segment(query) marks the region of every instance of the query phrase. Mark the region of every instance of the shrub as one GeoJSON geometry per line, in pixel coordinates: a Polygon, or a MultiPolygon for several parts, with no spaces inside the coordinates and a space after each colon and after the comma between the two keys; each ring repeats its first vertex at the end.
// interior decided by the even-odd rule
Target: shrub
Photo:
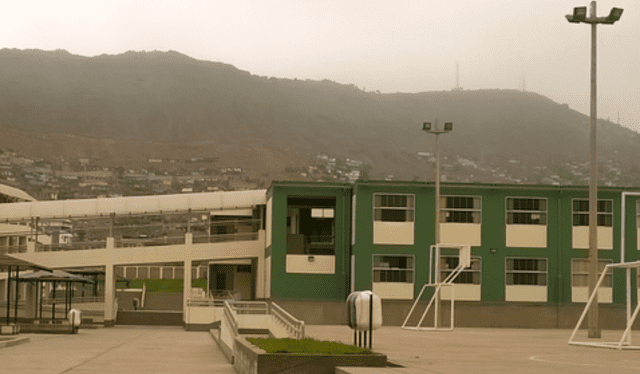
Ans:
{"type": "Polygon", "coordinates": [[[323,341],[319,341],[309,338],[299,340],[288,338],[283,339],[267,338],[248,338],[247,340],[251,343],[264,350],[268,353],[296,353],[319,354],[339,355],[344,354],[371,354],[371,350],[348,345],[337,342],[323,341]]]}

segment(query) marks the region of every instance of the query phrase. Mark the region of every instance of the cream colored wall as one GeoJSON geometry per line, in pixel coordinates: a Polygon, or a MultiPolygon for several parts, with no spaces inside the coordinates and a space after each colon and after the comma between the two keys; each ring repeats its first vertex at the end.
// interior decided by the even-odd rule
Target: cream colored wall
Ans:
{"type": "Polygon", "coordinates": [[[547,225],[506,225],[506,241],[507,247],[547,248],[547,225]]]}
{"type": "MultiPolygon", "coordinates": [[[[576,249],[589,249],[589,226],[578,226],[572,228],[572,247],[576,249]]],[[[605,227],[597,226],[598,245],[598,249],[609,250],[613,249],[613,227],[605,227]]]]}
{"type": "Polygon", "coordinates": [[[467,223],[440,223],[440,243],[463,244],[468,244],[472,246],[481,246],[481,224],[467,223]]]}
{"type": "Polygon", "coordinates": [[[410,283],[402,282],[404,283],[386,282],[373,282],[372,287],[372,292],[376,295],[383,299],[406,299],[410,300],[414,298],[414,283],[410,283]]]}
{"type": "Polygon", "coordinates": [[[505,301],[519,301],[542,302],[547,302],[547,286],[520,285],[507,285],[506,290],[505,301]]]}
{"type": "Polygon", "coordinates": [[[390,222],[374,221],[373,234],[373,243],[376,244],[405,245],[414,245],[414,222],[390,222]]]}
{"type": "Polygon", "coordinates": [[[219,320],[219,313],[222,312],[222,308],[208,307],[187,307],[188,309],[187,313],[188,318],[186,322],[192,324],[209,324],[215,322],[219,320]]]}
{"type": "MultiPolygon", "coordinates": [[[[589,297],[588,287],[572,287],[572,302],[577,303],[577,302],[586,303],[589,297]]],[[[613,303],[613,291],[611,287],[600,287],[598,290],[598,303],[613,303]]]]}
{"type": "Polygon", "coordinates": [[[265,268],[264,275],[265,273],[264,292],[264,297],[266,298],[270,298],[271,282],[271,261],[272,257],[270,256],[265,259],[265,268]]]}
{"type": "Polygon", "coordinates": [[[266,208],[266,226],[265,224],[266,232],[266,247],[270,246],[272,243],[272,222],[273,218],[272,216],[273,206],[273,202],[271,198],[270,197],[267,201],[266,208]]]}
{"type": "MultiPolygon", "coordinates": [[[[472,301],[481,301],[481,285],[471,284],[454,284],[455,289],[454,294],[455,300],[472,301]]],[[[441,293],[442,299],[447,300],[451,300],[451,287],[442,287],[441,293]]]]}
{"type": "Polygon", "coordinates": [[[238,326],[240,328],[260,328],[266,326],[271,319],[271,315],[265,314],[260,315],[256,314],[237,314],[238,326]]]}
{"type": "Polygon", "coordinates": [[[286,273],[298,273],[321,274],[335,274],[335,256],[328,255],[286,255],[286,273]]]}

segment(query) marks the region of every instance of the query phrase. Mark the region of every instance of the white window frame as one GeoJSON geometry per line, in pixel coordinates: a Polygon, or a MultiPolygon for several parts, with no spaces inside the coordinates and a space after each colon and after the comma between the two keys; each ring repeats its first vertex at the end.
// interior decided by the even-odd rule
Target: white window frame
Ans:
{"type": "MultiPolygon", "coordinates": [[[[588,285],[578,285],[574,284],[574,275],[589,275],[589,271],[579,272],[576,274],[574,271],[574,262],[578,262],[577,261],[589,263],[589,258],[571,258],[571,287],[588,287],[588,285]]],[[[601,287],[613,288],[613,272],[610,267],[601,287]],[[606,285],[607,281],[607,277],[609,280],[609,285],[606,285]]],[[[613,264],[613,260],[609,259],[605,259],[599,258],[598,261],[599,266],[602,262],[605,266],[609,264],[613,264]]],[[[598,268],[597,278],[599,279],[602,274],[602,270],[598,268]]]]}
{"type": "Polygon", "coordinates": [[[549,259],[544,257],[505,257],[505,286],[523,285],[524,286],[541,286],[548,287],[549,279],[549,259]],[[534,274],[545,274],[545,285],[535,284],[508,284],[508,273],[520,273],[525,274],[529,273],[534,274]],[[508,269],[508,264],[509,260],[544,260],[545,264],[545,271],[533,270],[520,270],[516,271],[508,269]]]}
{"type": "Polygon", "coordinates": [[[482,223],[482,196],[466,195],[444,195],[439,197],[441,198],[440,207],[441,216],[440,223],[459,223],[478,224],[482,223]],[[452,221],[450,222],[446,220],[446,215],[450,212],[457,212],[455,211],[464,212],[478,213],[479,222],[462,222],[452,221]],[[451,208],[447,207],[446,203],[448,198],[470,198],[474,200],[474,206],[476,198],[479,203],[479,208],[451,208]]]}
{"type": "Polygon", "coordinates": [[[382,222],[415,222],[415,194],[386,193],[373,193],[372,210],[373,221],[382,222]],[[402,196],[411,197],[413,203],[411,207],[388,207],[382,206],[380,207],[376,206],[376,196],[402,196]],[[401,210],[406,212],[411,210],[411,220],[399,221],[385,221],[381,219],[380,220],[376,219],[376,210],[386,210],[401,210]]]}
{"type": "Polygon", "coordinates": [[[372,283],[398,283],[415,284],[415,255],[399,254],[372,254],[372,283]],[[381,281],[375,282],[375,270],[383,270],[406,271],[411,271],[411,282],[395,282],[381,281]],[[403,268],[381,267],[376,267],[375,265],[376,261],[376,257],[406,257],[412,259],[412,268],[408,268],[404,269],[403,268]]]}
{"type": "Polygon", "coordinates": [[[520,225],[543,226],[548,226],[548,221],[549,215],[548,208],[549,210],[548,199],[545,197],[517,196],[507,196],[505,199],[505,221],[506,225],[520,225]],[[509,199],[516,199],[539,200],[545,200],[545,210],[515,210],[517,209],[509,210],[509,199]],[[544,214],[544,224],[540,223],[509,223],[509,214],[511,213],[539,214],[541,215],[544,214]]]}
{"type": "MultiPolygon", "coordinates": [[[[574,204],[577,201],[586,201],[588,204],[589,200],[588,199],[580,198],[573,198],[571,203],[572,211],[571,219],[572,227],[583,227],[589,225],[576,225],[574,219],[574,215],[581,215],[586,216],[588,222],[589,216],[589,210],[585,211],[576,211],[574,204]]],[[[602,227],[613,228],[614,224],[614,203],[613,199],[598,199],[597,201],[598,203],[603,202],[610,202],[611,206],[611,212],[601,212],[599,209],[597,212],[597,217],[604,216],[610,216],[610,220],[611,224],[610,226],[606,225],[597,225],[598,227],[602,227]]]]}

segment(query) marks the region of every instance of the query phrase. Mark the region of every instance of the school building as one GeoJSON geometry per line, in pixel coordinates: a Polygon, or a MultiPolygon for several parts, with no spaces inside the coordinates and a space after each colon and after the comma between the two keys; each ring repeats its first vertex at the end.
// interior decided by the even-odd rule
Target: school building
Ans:
{"type": "MultiPolygon", "coordinates": [[[[420,290],[438,270],[443,279],[458,265],[457,250],[444,250],[437,271],[430,262],[430,248],[435,239],[435,192],[433,183],[390,181],[358,181],[353,183],[274,181],[267,190],[42,202],[28,201],[0,204],[0,219],[15,238],[5,243],[21,244],[3,250],[17,257],[56,269],[104,268],[105,325],[115,324],[116,277],[184,279],[183,304],[185,310],[194,293],[192,280],[202,278],[208,294],[233,293],[243,300],[271,300],[308,324],[347,324],[345,300],[351,291],[370,290],[382,298],[384,325],[401,325],[420,290]]],[[[441,183],[440,242],[472,245],[471,265],[455,279],[455,326],[573,328],[588,298],[588,188],[581,186],[562,186],[441,183]]],[[[600,187],[598,205],[598,244],[601,270],[606,264],[640,260],[640,189],[600,187]]],[[[624,271],[615,270],[608,274],[599,292],[600,316],[605,328],[619,328],[625,326],[626,280],[624,271]]],[[[639,280],[633,271],[632,294],[634,304],[639,280]]],[[[444,301],[450,298],[450,290],[443,290],[444,301]]],[[[432,289],[426,290],[424,305],[432,289]]]]}

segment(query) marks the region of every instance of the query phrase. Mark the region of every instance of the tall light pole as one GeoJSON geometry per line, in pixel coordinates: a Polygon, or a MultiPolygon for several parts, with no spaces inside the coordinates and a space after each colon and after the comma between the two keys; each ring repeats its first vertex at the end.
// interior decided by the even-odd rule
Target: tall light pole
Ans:
{"type": "MultiPolygon", "coordinates": [[[[435,147],[436,167],[435,190],[435,245],[440,244],[440,164],[439,141],[439,135],[452,131],[453,124],[450,122],[446,122],[443,129],[440,129],[438,125],[438,120],[436,119],[433,128],[430,122],[423,123],[423,131],[435,135],[435,147]]],[[[434,305],[434,312],[435,320],[434,327],[439,329],[440,325],[439,310],[441,297],[438,291],[435,296],[434,305]]],[[[440,270],[439,266],[440,260],[440,251],[436,250],[435,269],[435,282],[436,284],[440,282],[440,270]]]]}
{"type": "MultiPolygon", "coordinates": [[[[612,8],[608,17],[596,17],[596,1],[590,2],[590,13],[587,18],[587,7],[575,7],[572,15],[566,15],[567,20],[572,23],[584,23],[591,24],[591,84],[590,107],[590,166],[589,189],[589,273],[588,284],[589,294],[593,294],[597,280],[598,257],[597,238],[597,161],[596,138],[597,107],[596,104],[596,28],[597,24],[613,24],[620,19],[623,9],[619,8],[612,8]]],[[[598,318],[598,301],[597,294],[588,314],[588,334],[589,338],[601,338],[601,333],[598,318]]]]}

